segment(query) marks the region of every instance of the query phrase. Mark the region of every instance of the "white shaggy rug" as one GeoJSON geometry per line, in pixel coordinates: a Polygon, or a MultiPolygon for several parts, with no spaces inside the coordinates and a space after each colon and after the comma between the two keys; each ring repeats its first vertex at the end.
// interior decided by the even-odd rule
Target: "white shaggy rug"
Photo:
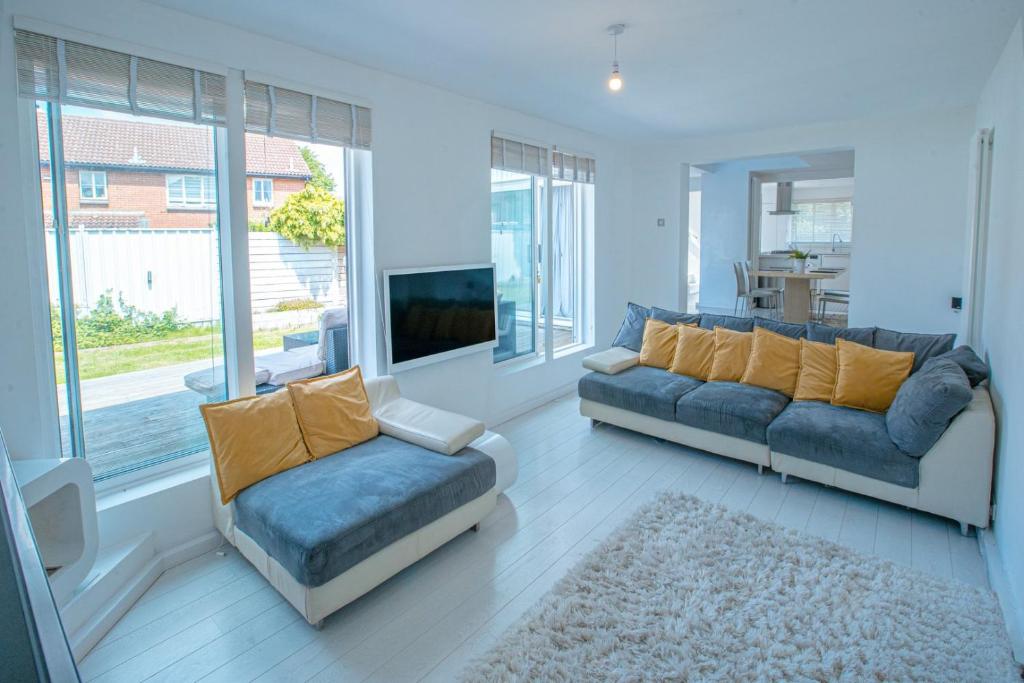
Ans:
{"type": "Polygon", "coordinates": [[[717,681],[1020,681],[997,602],[990,591],[934,577],[683,495],[668,493],[641,509],[598,548],[590,553],[483,658],[473,663],[463,678],[474,681],[638,681],[642,680],[717,681]]]}

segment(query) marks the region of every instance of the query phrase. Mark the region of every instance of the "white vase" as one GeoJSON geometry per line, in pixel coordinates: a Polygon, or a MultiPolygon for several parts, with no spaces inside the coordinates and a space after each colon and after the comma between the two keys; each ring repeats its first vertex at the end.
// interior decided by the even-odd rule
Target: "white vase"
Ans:
{"type": "Polygon", "coordinates": [[[806,269],[806,259],[798,259],[794,258],[791,259],[793,266],[793,272],[796,273],[801,274],[805,273],[806,269]]]}

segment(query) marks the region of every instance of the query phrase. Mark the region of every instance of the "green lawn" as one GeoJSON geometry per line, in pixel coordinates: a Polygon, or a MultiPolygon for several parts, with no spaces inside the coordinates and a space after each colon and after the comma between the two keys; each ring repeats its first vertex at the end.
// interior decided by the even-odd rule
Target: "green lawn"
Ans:
{"type": "MultiPolygon", "coordinates": [[[[80,377],[85,380],[197,360],[215,358],[219,361],[224,353],[220,334],[162,339],[157,341],[87,349],[81,349],[79,353],[80,377]]],[[[254,350],[281,349],[283,335],[310,328],[301,327],[254,331],[254,350]]],[[[55,352],[58,383],[64,383],[63,362],[63,352],[55,352]]]]}

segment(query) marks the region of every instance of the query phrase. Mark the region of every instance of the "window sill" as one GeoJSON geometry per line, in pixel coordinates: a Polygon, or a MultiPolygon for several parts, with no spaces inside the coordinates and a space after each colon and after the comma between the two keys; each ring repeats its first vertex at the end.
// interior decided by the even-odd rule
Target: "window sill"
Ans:
{"type": "Polygon", "coordinates": [[[557,360],[580,353],[592,351],[595,347],[593,343],[580,342],[569,346],[563,347],[554,351],[553,358],[557,360]]]}
{"type": "Polygon", "coordinates": [[[109,200],[105,198],[101,199],[95,199],[79,198],[79,205],[100,206],[104,206],[109,204],[109,200]]]}
{"type": "Polygon", "coordinates": [[[536,353],[531,355],[510,359],[494,365],[494,369],[499,377],[512,374],[544,364],[547,360],[541,355],[536,353]]]}
{"type": "Polygon", "coordinates": [[[166,210],[170,211],[203,212],[209,212],[216,211],[216,205],[198,205],[194,206],[172,205],[168,205],[166,210]]]}
{"type": "Polygon", "coordinates": [[[102,509],[140,498],[200,477],[209,475],[209,450],[204,451],[96,483],[97,508],[102,509]]]}

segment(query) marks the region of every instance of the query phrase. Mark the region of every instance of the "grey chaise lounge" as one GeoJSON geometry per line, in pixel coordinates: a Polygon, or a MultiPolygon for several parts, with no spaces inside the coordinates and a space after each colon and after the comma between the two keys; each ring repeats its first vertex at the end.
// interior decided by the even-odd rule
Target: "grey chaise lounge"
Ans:
{"type": "Polygon", "coordinates": [[[369,378],[365,384],[371,408],[380,425],[381,435],[367,442],[274,475],[243,490],[229,505],[221,505],[216,480],[212,485],[216,527],[310,623],[319,626],[324,618],[466,530],[473,528],[495,507],[497,496],[516,480],[516,457],[507,439],[485,430],[479,421],[401,398],[393,377],[369,378]]]}

